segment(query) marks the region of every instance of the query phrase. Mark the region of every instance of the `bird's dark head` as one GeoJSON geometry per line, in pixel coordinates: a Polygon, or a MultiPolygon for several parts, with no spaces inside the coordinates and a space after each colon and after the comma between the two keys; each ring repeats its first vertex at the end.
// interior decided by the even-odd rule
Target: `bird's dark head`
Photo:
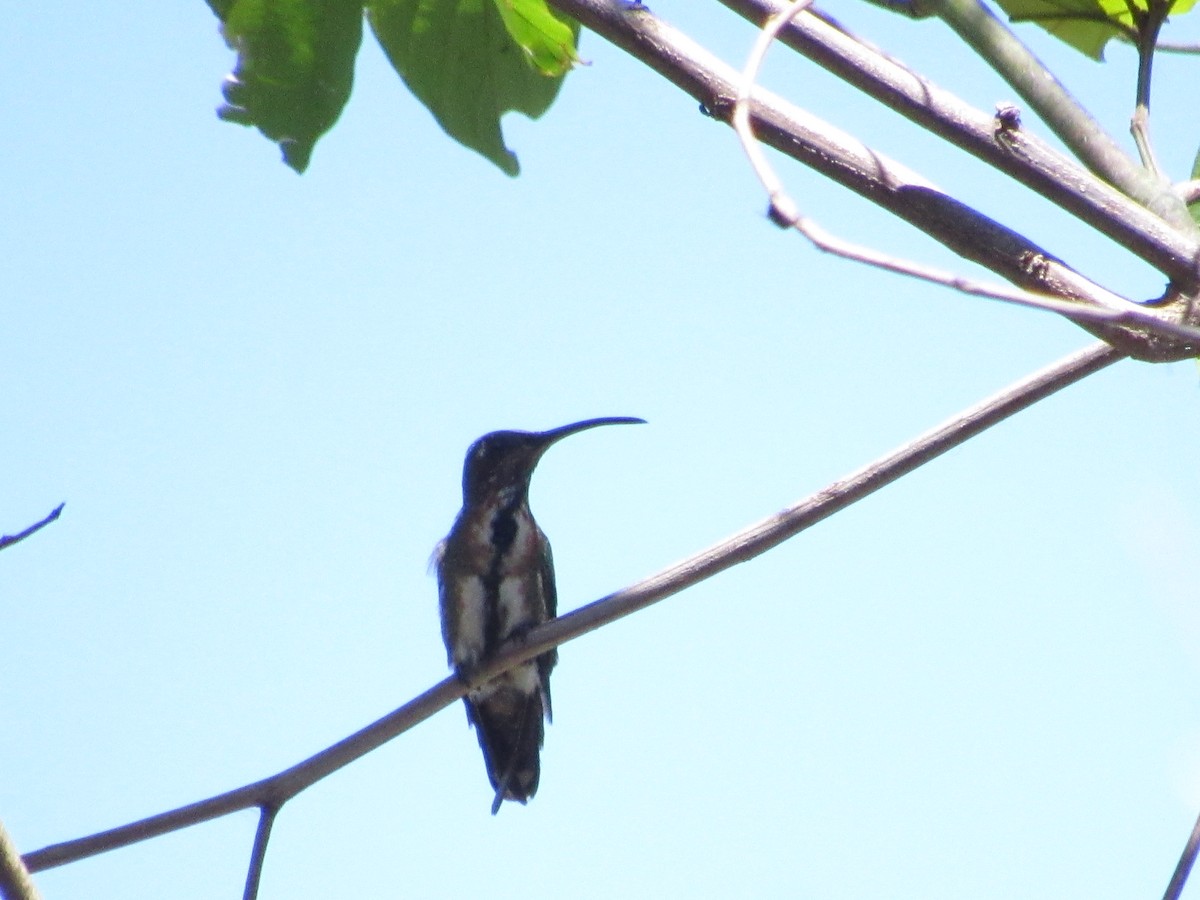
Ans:
{"type": "Polygon", "coordinates": [[[609,417],[586,420],[544,432],[498,431],[487,434],[475,441],[468,450],[464,466],[463,481],[464,504],[479,503],[491,496],[506,490],[513,490],[520,499],[527,494],[532,473],[545,450],[560,439],[583,430],[604,425],[644,423],[643,419],[628,417],[609,417]]]}

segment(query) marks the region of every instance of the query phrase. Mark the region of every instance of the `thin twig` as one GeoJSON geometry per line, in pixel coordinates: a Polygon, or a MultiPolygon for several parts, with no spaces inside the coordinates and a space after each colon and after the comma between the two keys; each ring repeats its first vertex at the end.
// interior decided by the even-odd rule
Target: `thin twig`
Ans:
{"type": "Polygon", "coordinates": [[[4,900],[39,900],[39,894],[25,865],[2,822],[0,822],[0,897],[4,900]]]}
{"type": "Polygon", "coordinates": [[[28,537],[57,519],[60,515],[66,503],[60,503],[56,508],[43,519],[20,532],[14,535],[8,535],[0,536],[0,550],[10,546],[28,537]]]}
{"type": "Polygon", "coordinates": [[[256,900],[260,883],[268,843],[275,818],[282,806],[282,802],[278,804],[263,804],[260,809],[260,815],[253,846],[242,900],[256,900]]]}
{"type": "MultiPolygon", "coordinates": [[[[483,682],[548,650],[677,593],[739,563],[754,558],[1044,398],[1123,358],[1123,354],[1100,342],[1022,380],[804,500],[655,575],[536,628],[522,640],[512,643],[475,674],[483,682]]],[[[183,807],[93,835],[42,848],[25,856],[25,863],[32,872],[52,868],[256,806],[277,808],[301,791],[435,714],[465,694],[468,685],[452,675],[385,717],[289,769],[268,778],[183,807]]]]}
{"type": "Polygon", "coordinates": [[[1164,900],[1176,900],[1180,897],[1200,850],[1200,816],[1196,821],[1164,895],[1164,900]]]}
{"type": "Polygon", "coordinates": [[[1139,60],[1134,112],[1131,118],[1131,131],[1143,165],[1156,176],[1162,177],[1162,170],[1155,155],[1149,133],[1149,121],[1153,63],[1158,36],[1170,10],[1170,3],[1159,0],[1150,0],[1147,10],[1140,9],[1137,4],[1126,0],[1137,34],[1137,49],[1139,60]]]}
{"type": "Polygon", "coordinates": [[[1143,165],[1150,171],[1158,175],[1162,175],[1162,170],[1157,160],[1149,134],[1149,110],[1147,106],[1137,104],[1130,121],[1130,132],[1143,165]]]}

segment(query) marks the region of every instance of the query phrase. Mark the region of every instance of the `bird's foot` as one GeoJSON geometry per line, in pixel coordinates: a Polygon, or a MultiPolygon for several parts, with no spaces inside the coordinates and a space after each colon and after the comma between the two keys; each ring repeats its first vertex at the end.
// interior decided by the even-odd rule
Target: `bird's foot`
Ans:
{"type": "Polygon", "coordinates": [[[457,663],[454,667],[454,674],[457,680],[465,686],[470,692],[476,689],[486,682],[480,676],[479,672],[482,667],[482,661],[475,660],[457,663]]]}

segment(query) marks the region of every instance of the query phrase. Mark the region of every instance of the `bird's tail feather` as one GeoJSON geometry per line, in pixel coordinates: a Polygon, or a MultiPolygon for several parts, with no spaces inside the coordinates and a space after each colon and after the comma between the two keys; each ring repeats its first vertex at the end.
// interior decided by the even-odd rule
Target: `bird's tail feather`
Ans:
{"type": "Polygon", "coordinates": [[[493,682],[483,686],[478,696],[465,698],[470,719],[475,727],[491,783],[496,793],[491,813],[496,814],[503,800],[508,799],[524,803],[536,793],[540,772],[539,752],[544,738],[543,704],[540,692],[527,692],[513,685],[493,682]]]}

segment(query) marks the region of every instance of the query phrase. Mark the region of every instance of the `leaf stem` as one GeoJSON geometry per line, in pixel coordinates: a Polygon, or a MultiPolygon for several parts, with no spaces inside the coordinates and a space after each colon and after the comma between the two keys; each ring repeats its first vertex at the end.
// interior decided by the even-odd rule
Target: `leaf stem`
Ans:
{"type": "Polygon", "coordinates": [[[1161,178],[1163,173],[1154,153],[1149,134],[1149,116],[1153,61],[1159,34],[1169,12],[1170,4],[1161,0],[1150,0],[1148,9],[1142,10],[1135,3],[1126,1],[1138,35],[1136,44],[1139,60],[1135,106],[1130,128],[1142,162],[1147,169],[1161,178]]]}

